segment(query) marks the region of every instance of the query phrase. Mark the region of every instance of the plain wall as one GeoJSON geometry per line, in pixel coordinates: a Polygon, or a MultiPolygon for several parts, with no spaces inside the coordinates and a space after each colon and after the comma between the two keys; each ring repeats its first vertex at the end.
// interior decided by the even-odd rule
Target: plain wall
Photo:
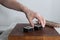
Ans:
{"type": "MultiPolygon", "coordinates": [[[[45,16],[45,19],[59,23],[60,23],[60,0],[16,0],[26,6],[30,9],[37,12],[43,16],[44,18],[45,16]]],[[[15,22],[26,23],[29,21],[27,20],[24,13],[13,10],[7,8],[2,6],[1,4],[0,6],[0,26],[3,25],[1,26],[5,25],[9,25],[15,22]]]]}

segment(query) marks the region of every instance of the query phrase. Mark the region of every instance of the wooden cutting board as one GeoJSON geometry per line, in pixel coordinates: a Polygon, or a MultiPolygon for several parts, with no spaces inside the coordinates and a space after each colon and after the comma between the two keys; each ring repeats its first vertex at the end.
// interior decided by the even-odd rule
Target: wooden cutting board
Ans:
{"type": "Polygon", "coordinates": [[[38,31],[28,32],[30,33],[24,33],[23,31],[23,27],[30,25],[28,24],[16,24],[15,28],[12,30],[8,37],[8,40],[60,40],[60,36],[57,32],[53,27],[46,26],[46,27],[38,31]]]}

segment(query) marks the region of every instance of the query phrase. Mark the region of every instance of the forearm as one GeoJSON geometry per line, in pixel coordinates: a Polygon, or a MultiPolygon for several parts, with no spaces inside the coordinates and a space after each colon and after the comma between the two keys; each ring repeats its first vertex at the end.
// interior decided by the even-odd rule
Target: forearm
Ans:
{"type": "Polygon", "coordinates": [[[11,0],[6,1],[8,0],[4,1],[3,0],[2,5],[8,8],[13,9],[19,11],[23,11],[21,12],[27,13],[29,9],[20,3],[14,0],[13,1],[11,0]]]}

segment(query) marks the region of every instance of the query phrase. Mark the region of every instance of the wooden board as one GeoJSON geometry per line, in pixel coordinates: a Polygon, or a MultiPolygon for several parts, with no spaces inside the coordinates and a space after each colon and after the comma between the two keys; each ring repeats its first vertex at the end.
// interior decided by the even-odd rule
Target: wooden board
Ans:
{"type": "Polygon", "coordinates": [[[60,36],[54,28],[46,26],[46,27],[38,31],[28,32],[30,33],[24,33],[23,31],[23,27],[30,25],[28,24],[17,24],[13,30],[11,32],[8,37],[8,40],[60,40],[60,36]]]}

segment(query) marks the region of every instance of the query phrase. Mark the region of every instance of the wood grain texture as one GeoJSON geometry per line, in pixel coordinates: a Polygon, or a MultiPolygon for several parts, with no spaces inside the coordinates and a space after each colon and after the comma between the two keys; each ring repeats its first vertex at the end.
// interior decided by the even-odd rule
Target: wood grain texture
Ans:
{"type": "Polygon", "coordinates": [[[13,30],[11,32],[8,37],[8,40],[60,40],[60,36],[55,30],[52,26],[52,28],[47,26],[44,28],[38,31],[36,31],[25,33],[23,31],[23,27],[30,25],[28,24],[17,24],[13,30]]]}

